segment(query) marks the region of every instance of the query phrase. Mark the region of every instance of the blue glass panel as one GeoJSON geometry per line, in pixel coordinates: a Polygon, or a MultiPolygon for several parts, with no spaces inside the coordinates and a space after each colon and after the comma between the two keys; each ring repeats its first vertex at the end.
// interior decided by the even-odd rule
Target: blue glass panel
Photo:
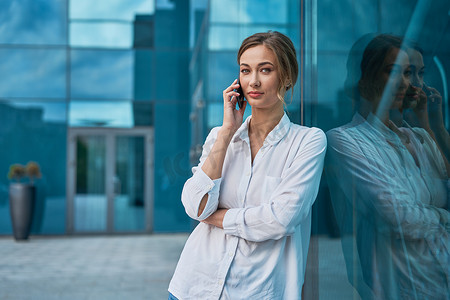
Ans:
{"type": "Polygon", "coordinates": [[[185,125],[189,123],[189,103],[155,103],[155,147],[154,158],[155,164],[154,168],[155,172],[154,191],[154,228],[155,232],[164,232],[185,231],[190,230],[190,225],[189,218],[186,214],[180,198],[181,193],[184,183],[192,173],[189,164],[189,127],[185,125]]]}
{"type": "Polygon", "coordinates": [[[84,50],[72,50],[71,55],[71,94],[72,98],[97,98],[104,99],[108,98],[117,99],[131,99],[133,94],[134,57],[132,51],[106,51],[84,50]]]}
{"type": "Polygon", "coordinates": [[[144,14],[148,15],[154,13],[155,5],[154,0],[136,0],[132,1],[124,0],[99,0],[95,1],[85,0],[69,0],[70,4],[70,19],[81,19],[88,20],[92,19],[101,20],[118,20],[133,21],[136,14],[144,14]]]}
{"type": "Polygon", "coordinates": [[[351,47],[354,40],[366,33],[371,32],[375,32],[378,30],[377,21],[377,1],[351,1],[353,0],[333,1],[328,0],[319,4],[317,8],[317,49],[320,51],[347,51],[351,47]]]}
{"type": "Polygon", "coordinates": [[[69,105],[69,126],[74,127],[105,127],[128,128],[132,128],[134,125],[134,119],[132,102],[128,101],[117,101],[113,102],[103,101],[71,101],[69,105]]]}
{"type": "Polygon", "coordinates": [[[70,26],[70,45],[73,47],[90,47],[113,48],[131,48],[133,44],[133,28],[132,23],[97,22],[93,23],[77,22],[72,22],[70,26]]]}
{"type": "Polygon", "coordinates": [[[2,74],[2,84],[0,84],[0,97],[7,98],[7,97],[56,98],[65,98],[66,94],[66,51],[53,49],[21,49],[9,48],[7,49],[0,49],[0,74],[2,74]]]}
{"type": "MultiPolygon", "coordinates": [[[[324,175],[313,211],[313,233],[327,233],[332,237],[340,236],[340,245],[334,245],[334,251],[342,249],[341,269],[346,271],[348,283],[334,277],[332,291],[338,298],[349,293],[348,297],[405,299],[412,298],[447,298],[450,292],[447,282],[449,249],[447,221],[449,217],[448,194],[448,161],[450,154],[448,128],[449,49],[450,45],[449,23],[450,1],[353,1],[317,1],[317,61],[306,61],[307,66],[317,71],[317,85],[305,87],[317,91],[317,99],[306,102],[311,118],[310,124],[328,130],[328,146],[324,175]],[[358,53],[349,51],[358,38],[369,32],[392,34],[417,42],[423,52],[409,48],[403,53],[408,59],[395,61],[396,38],[383,36],[374,41],[368,52],[366,46],[373,36],[356,48],[358,53]],[[376,111],[385,99],[395,104],[378,118],[367,113],[376,111]],[[402,72],[386,72],[388,64],[400,64],[402,72]],[[414,69],[425,65],[424,86],[421,78],[414,69]],[[388,83],[395,83],[391,94],[388,83]],[[347,80],[347,72],[355,76],[347,80]],[[408,289],[400,288],[407,281],[408,289]],[[352,117],[359,106],[359,114],[352,117]],[[443,216],[434,220],[436,213],[443,216]],[[431,230],[432,241],[428,243],[431,230]],[[348,53],[352,60],[347,62],[348,53]],[[366,59],[361,63],[363,54],[366,59]]],[[[328,247],[326,253],[319,253],[319,262],[336,257],[328,247]]],[[[334,268],[338,261],[333,261],[334,268]]]]}
{"type": "Polygon", "coordinates": [[[216,101],[221,102],[223,95],[223,90],[227,88],[237,77],[239,73],[239,67],[236,58],[237,52],[232,52],[211,52],[208,57],[208,69],[207,74],[209,74],[206,85],[207,91],[206,97],[207,101],[216,101]]]}
{"type": "Polygon", "coordinates": [[[24,0],[20,1],[8,0],[0,1],[0,43],[11,44],[58,45],[63,45],[67,43],[66,28],[66,1],[54,0],[24,0]]]}
{"type": "Polygon", "coordinates": [[[177,100],[182,99],[187,101],[188,97],[189,85],[188,72],[189,52],[185,51],[176,51],[172,52],[155,52],[155,81],[156,100],[177,100]]]}
{"type": "Polygon", "coordinates": [[[154,64],[153,60],[154,56],[152,51],[148,50],[135,50],[134,55],[134,99],[141,101],[150,100],[154,99],[155,95],[155,87],[154,89],[156,75],[154,71],[154,64]]]}
{"type": "Polygon", "coordinates": [[[225,23],[260,24],[260,23],[281,24],[285,24],[289,22],[289,10],[294,8],[289,6],[289,1],[269,0],[257,1],[259,0],[234,0],[230,1],[212,0],[210,3],[210,7],[211,13],[210,18],[210,22],[225,23]]]}
{"type": "Polygon", "coordinates": [[[299,45],[298,32],[297,28],[294,30],[288,27],[283,26],[263,25],[245,26],[245,27],[229,25],[211,25],[209,32],[208,39],[208,48],[211,50],[227,50],[238,49],[245,38],[255,33],[262,32],[266,32],[270,30],[274,31],[278,31],[287,35],[292,39],[294,45],[299,45]]]}
{"type": "Polygon", "coordinates": [[[8,198],[8,184],[6,173],[10,165],[16,163],[25,164],[30,161],[35,161],[40,165],[42,178],[36,180],[37,194],[32,231],[33,233],[54,234],[65,232],[65,216],[66,206],[65,202],[66,150],[66,122],[65,118],[66,104],[62,102],[49,102],[45,101],[35,102],[11,102],[1,101],[0,106],[0,117],[3,125],[0,129],[0,170],[4,170],[5,174],[0,177],[0,233],[11,233],[8,198]]]}
{"type": "Polygon", "coordinates": [[[162,48],[166,49],[170,48],[181,49],[189,48],[189,1],[176,1],[176,5],[173,6],[173,9],[158,9],[158,11],[155,15],[155,28],[154,32],[155,36],[155,48],[162,48]]]}
{"type": "MultiPolygon", "coordinates": [[[[317,77],[318,75],[317,86],[317,107],[315,107],[317,114],[318,122],[324,130],[328,130],[344,123],[350,121],[352,109],[352,103],[350,99],[346,97],[343,91],[344,81],[346,77],[347,73],[345,64],[347,59],[347,55],[330,53],[329,55],[324,54],[318,55],[317,77]]],[[[305,99],[306,105],[310,104],[312,99],[305,99]]]]}
{"type": "Polygon", "coordinates": [[[115,182],[114,207],[114,227],[115,231],[132,231],[136,232],[145,230],[144,190],[145,180],[145,142],[144,137],[138,137],[120,136],[116,138],[116,173],[114,178],[115,182]]]}

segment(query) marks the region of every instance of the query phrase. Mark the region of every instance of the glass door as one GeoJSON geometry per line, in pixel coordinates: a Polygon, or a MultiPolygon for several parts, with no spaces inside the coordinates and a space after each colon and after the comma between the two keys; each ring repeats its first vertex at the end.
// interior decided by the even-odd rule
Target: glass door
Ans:
{"type": "Polygon", "coordinates": [[[152,128],[142,129],[119,130],[107,129],[77,129],[69,129],[68,219],[68,233],[91,233],[95,234],[151,232],[152,228],[153,186],[152,188],[153,161],[152,148],[153,150],[152,128]]]}
{"type": "Polygon", "coordinates": [[[106,186],[106,137],[95,135],[78,135],[76,138],[76,169],[75,192],[73,201],[74,211],[74,229],[78,232],[103,232],[107,230],[107,216],[108,204],[106,186]]]}
{"type": "Polygon", "coordinates": [[[120,232],[129,231],[133,232],[144,231],[145,227],[145,195],[144,191],[145,173],[145,164],[143,154],[145,151],[144,137],[140,136],[117,136],[115,140],[116,149],[115,154],[115,175],[113,179],[114,185],[113,206],[114,204],[114,231],[120,232]]]}

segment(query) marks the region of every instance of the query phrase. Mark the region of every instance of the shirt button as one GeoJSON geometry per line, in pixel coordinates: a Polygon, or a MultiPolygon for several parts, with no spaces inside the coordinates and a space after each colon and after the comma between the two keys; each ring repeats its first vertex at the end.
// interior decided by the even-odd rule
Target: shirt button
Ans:
{"type": "Polygon", "coordinates": [[[218,283],[219,285],[223,285],[223,281],[221,279],[218,283]]]}
{"type": "Polygon", "coordinates": [[[234,253],[230,252],[228,253],[229,257],[232,257],[234,255],[232,254],[234,253]]]}

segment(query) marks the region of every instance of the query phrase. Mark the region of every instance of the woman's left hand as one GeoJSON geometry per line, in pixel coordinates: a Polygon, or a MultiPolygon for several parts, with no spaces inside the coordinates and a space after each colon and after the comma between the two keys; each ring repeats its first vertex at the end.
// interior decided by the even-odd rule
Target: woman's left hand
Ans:
{"type": "Polygon", "coordinates": [[[438,122],[442,122],[443,124],[442,103],[442,97],[440,93],[434,88],[427,86],[424,85],[424,89],[430,94],[425,97],[427,97],[428,111],[430,117],[430,121],[434,123],[438,122]]]}
{"type": "Polygon", "coordinates": [[[228,210],[229,209],[219,209],[207,218],[202,221],[204,223],[218,227],[222,229],[223,229],[223,220],[225,215],[228,210]]]}

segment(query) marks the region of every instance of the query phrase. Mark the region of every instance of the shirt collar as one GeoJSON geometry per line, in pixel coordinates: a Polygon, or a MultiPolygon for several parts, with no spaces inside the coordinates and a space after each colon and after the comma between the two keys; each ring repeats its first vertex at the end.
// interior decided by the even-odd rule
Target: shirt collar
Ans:
{"type": "Polygon", "coordinates": [[[400,143],[400,140],[396,133],[393,131],[388,127],[375,115],[371,113],[370,113],[367,118],[368,123],[373,127],[379,132],[380,132],[383,137],[388,141],[394,143],[400,143]]]}
{"type": "MultiPolygon", "coordinates": [[[[275,145],[285,137],[290,128],[291,124],[290,120],[285,111],[283,116],[279,122],[271,132],[269,133],[264,142],[264,144],[275,145]]],[[[248,132],[248,127],[251,119],[250,115],[236,132],[233,139],[233,143],[239,140],[249,141],[248,132]]]]}

